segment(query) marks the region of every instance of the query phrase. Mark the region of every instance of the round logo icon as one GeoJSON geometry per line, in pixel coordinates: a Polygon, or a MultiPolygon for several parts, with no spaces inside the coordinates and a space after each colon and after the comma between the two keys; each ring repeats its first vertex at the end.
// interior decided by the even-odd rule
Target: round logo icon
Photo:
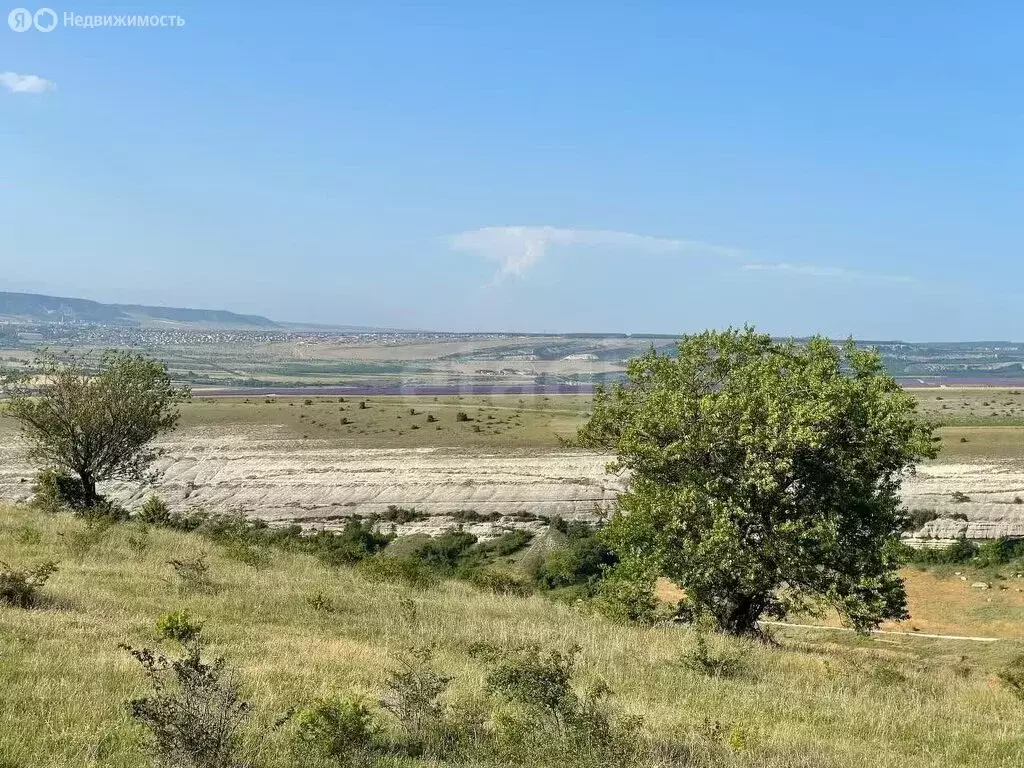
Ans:
{"type": "Polygon", "coordinates": [[[54,30],[58,23],[58,18],[56,12],[49,8],[41,8],[34,13],[33,21],[35,28],[41,32],[49,32],[54,30]]]}
{"type": "Polygon", "coordinates": [[[11,29],[16,32],[24,32],[29,30],[33,25],[33,16],[32,12],[24,8],[16,8],[11,10],[8,16],[8,23],[11,29]]]}

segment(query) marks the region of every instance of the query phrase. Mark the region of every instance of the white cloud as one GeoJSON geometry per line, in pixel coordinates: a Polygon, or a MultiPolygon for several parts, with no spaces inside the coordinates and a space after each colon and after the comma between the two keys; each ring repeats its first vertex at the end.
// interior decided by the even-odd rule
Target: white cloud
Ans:
{"type": "Polygon", "coordinates": [[[52,81],[36,75],[23,75],[12,72],[1,72],[0,77],[0,85],[13,93],[42,93],[56,89],[56,84],[52,81]]]}
{"type": "Polygon", "coordinates": [[[636,252],[657,253],[680,253],[684,252],[703,253],[734,258],[741,254],[737,249],[696,241],[657,237],[607,230],[564,228],[549,226],[503,226],[499,227],[486,227],[453,235],[448,238],[449,246],[456,250],[477,255],[500,263],[500,268],[494,282],[499,282],[508,276],[521,276],[532,266],[541,260],[552,246],[590,246],[614,248],[636,252]]]}
{"type": "Polygon", "coordinates": [[[459,233],[446,238],[449,246],[455,250],[483,257],[496,262],[500,265],[493,282],[498,283],[509,277],[521,277],[551,251],[558,248],[576,246],[612,248],[631,253],[670,254],[688,254],[714,256],[730,261],[732,268],[753,271],[770,271],[837,280],[878,280],[908,283],[917,281],[912,277],[853,270],[833,266],[784,262],[748,262],[749,254],[739,249],[700,241],[659,237],[609,230],[566,228],[547,226],[500,226],[480,228],[459,233]]]}
{"type": "Polygon", "coordinates": [[[741,268],[745,270],[768,271],[778,271],[811,276],[833,278],[847,280],[858,279],[881,280],[899,282],[915,282],[914,278],[906,276],[851,270],[835,267],[805,264],[782,263],[752,263],[744,264],[741,268]]]}

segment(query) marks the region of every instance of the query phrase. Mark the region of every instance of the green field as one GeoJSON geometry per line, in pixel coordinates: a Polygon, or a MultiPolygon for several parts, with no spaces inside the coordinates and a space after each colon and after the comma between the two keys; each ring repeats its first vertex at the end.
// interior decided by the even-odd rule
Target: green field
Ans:
{"type": "MultiPolygon", "coordinates": [[[[614,713],[644,717],[638,741],[665,757],[648,759],[645,765],[848,768],[879,765],[903,768],[1019,766],[1024,749],[1024,705],[999,684],[993,674],[1024,648],[1012,640],[989,644],[895,636],[868,639],[820,630],[779,630],[779,647],[712,637],[712,652],[734,655],[741,665],[733,677],[710,677],[679,663],[694,647],[694,634],[674,625],[651,629],[618,626],[578,608],[544,599],[495,596],[454,581],[424,590],[366,580],[351,568],[327,569],[309,556],[277,552],[263,569],[245,565],[197,535],[153,529],[141,548],[136,525],[118,525],[102,534],[87,535],[82,521],[8,508],[0,512],[0,560],[21,564],[50,559],[61,561],[60,571],[44,589],[48,601],[35,611],[0,606],[0,764],[7,768],[83,766],[134,768],[147,763],[144,734],[127,716],[124,702],[146,690],[139,668],[118,643],[154,646],[156,617],[183,608],[205,621],[211,652],[226,656],[255,712],[243,735],[258,767],[331,765],[296,756],[291,725],[272,727],[283,712],[323,696],[361,694],[371,704],[381,696],[383,680],[413,644],[434,644],[437,668],[455,678],[446,699],[469,709],[492,711],[482,689],[485,665],[468,651],[481,641],[498,646],[534,642],[553,648],[581,645],[583,683],[603,681],[614,691],[608,702],[614,713]],[[207,551],[219,592],[213,595],[179,593],[167,562],[207,551]],[[307,600],[318,592],[330,599],[333,611],[316,610],[307,600]],[[409,621],[409,600],[419,618],[409,621]]],[[[379,765],[442,765],[407,758],[379,765]]],[[[929,607],[917,619],[927,626],[929,607]]],[[[382,728],[395,727],[381,714],[382,728]]]]}
{"type": "MultiPolygon", "coordinates": [[[[210,398],[199,395],[182,409],[182,427],[217,426],[241,429],[270,426],[283,427],[292,437],[326,440],[353,447],[414,447],[429,446],[495,449],[556,449],[584,423],[591,407],[592,397],[579,395],[523,396],[508,395],[419,397],[405,396],[347,397],[341,403],[337,397],[252,397],[210,398]],[[469,420],[457,421],[458,412],[463,411],[469,420]]],[[[938,435],[943,439],[940,460],[1024,457],[1024,395],[1014,390],[976,389],[912,389],[919,401],[921,414],[940,425],[938,435]]]]}
{"type": "Polygon", "coordinates": [[[961,388],[943,387],[939,388],[916,388],[910,390],[918,400],[921,413],[943,425],[958,426],[968,425],[987,426],[1024,426],[1024,389],[1008,388],[961,388]]]}
{"type": "Polygon", "coordinates": [[[182,407],[181,427],[208,426],[230,427],[240,429],[271,425],[282,427],[294,437],[334,441],[340,444],[358,447],[409,447],[428,446],[480,448],[557,448],[562,439],[572,437],[584,421],[591,401],[589,397],[567,396],[511,396],[420,397],[391,396],[331,398],[322,397],[298,398],[198,398],[182,407]]]}

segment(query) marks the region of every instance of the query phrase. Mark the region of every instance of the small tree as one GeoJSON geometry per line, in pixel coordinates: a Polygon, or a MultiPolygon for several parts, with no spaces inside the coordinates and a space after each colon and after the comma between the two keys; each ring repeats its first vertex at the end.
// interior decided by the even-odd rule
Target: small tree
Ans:
{"type": "Polygon", "coordinates": [[[80,480],[85,507],[95,506],[100,499],[96,489],[97,483],[112,479],[141,480],[158,454],[151,446],[152,440],[161,433],[173,429],[179,417],[176,404],[191,396],[187,387],[176,388],[172,384],[165,364],[143,355],[109,350],[103,354],[97,371],[92,372],[81,358],[44,353],[36,360],[37,376],[9,378],[4,383],[7,415],[21,422],[31,457],[47,468],[75,475],[80,480]]]}
{"type": "Polygon", "coordinates": [[[624,563],[643,558],[684,589],[691,613],[711,618],[720,629],[737,634],[756,634],[761,617],[780,617],[793,608],[809,609],[824,602],[833,606],[859,631],[907,616],[904,586],[899,574],[898,539],[906,520],[898,493],[903,473],[937,452],[931,426],[916,419],[914,398],[885,373],[879,354],[848,344],[841,350],[820,336],[803,345],[777,342],[748,328],[683,337],[676,359],[652,351],[628,364],[628,385],[596,393],[594,414],[580,433],[581,444],[615,449],[618,459],[609,469],[629,470],[629,485],[607,530],[607,539],[624,563]]]}

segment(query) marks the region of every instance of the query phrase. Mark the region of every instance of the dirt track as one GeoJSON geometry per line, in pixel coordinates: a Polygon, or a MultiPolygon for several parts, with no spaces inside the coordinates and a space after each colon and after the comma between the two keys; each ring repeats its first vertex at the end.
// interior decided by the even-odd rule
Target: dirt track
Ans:
{"type": "MultiPolygon", "coordinates": [[[[308,525],[334,527],[350,516],[383,512],[390,505],[413,508],[438,519],[402,527],[402,532],[439,530],[452,522],[445,516],[460,510],[473,510],[481,514],[560,516],[567,518],[591,518],[599,508],[609,508],[621,486],[621,478],[604,474],[605,455],[571,451],[523,452],[472,452],[451,448],[349,449],[327,441],[294,439],[293,434],[271,427],[243,431],[214,427],[181,430],[162,444],[168,454],[157,464],[163,476],[152,488],[113,484],[103,490],[132,507],[148,493],[157,491],[176,511],[203,508],[212,512],[233,512],[274,522],[297,521],[308,525]]],[[[1024,499],[1024,463],[1017,461],[991,461],[972,463],[928,464],[905,482],[904,495],[909,507],[935,509],[943,518],[926,525],[923,535],[946,540],[964,534],[971,538],[1024,535],[1024,503],[1014,503],[1017,497],[1024,499]],[[955,490],[968,495],[971,501],[958,503],[952,500],[955,490]],[[948,518],[953,513],[964,513],[967,522],[948,518]]],[[[0,497],[14,500],[28,498],[31,472],[9,438],[0,447],[0,497]]]]}

